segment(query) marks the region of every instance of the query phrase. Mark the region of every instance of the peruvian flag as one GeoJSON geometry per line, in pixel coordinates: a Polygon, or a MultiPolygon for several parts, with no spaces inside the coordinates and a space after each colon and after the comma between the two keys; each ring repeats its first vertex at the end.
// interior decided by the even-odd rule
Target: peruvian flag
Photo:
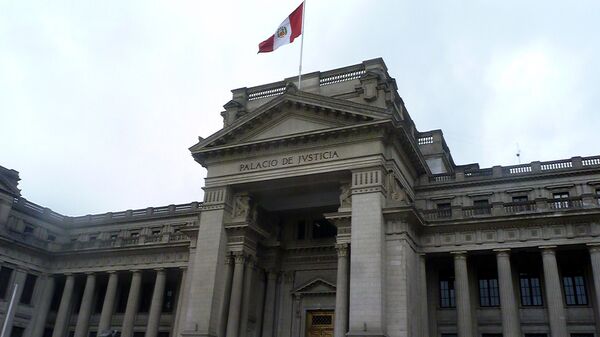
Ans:
{"type": "Polygon", "coordinates": [[[259,49],[258,53],[271,52],[283,45],[293,42],[295,38],[301,35],[303,30],[302,26],[303,22],[304,2],[302,2],[297,9],[294,10],[278,27],[275,33],[267,39],[259,44],[259,49]]]}

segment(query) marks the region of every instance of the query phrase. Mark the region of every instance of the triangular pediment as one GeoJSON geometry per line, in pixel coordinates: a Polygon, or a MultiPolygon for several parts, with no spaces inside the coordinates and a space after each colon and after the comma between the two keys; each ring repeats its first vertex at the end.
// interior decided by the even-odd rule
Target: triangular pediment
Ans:
{"type": "Polygon", "coordinates": [[[286,92],[239,118],[229,125],[190,148],[193,153],[208,151],[218,148],[233,146],[272,139],[303,134],[318,131],[322,131],[385,120],[390,118],[390,113],[384,109],[367,105],[305,92],[286,92]]]}
{"type": "Polygon", "coordinates": [[[296,288],[292,293],[301,294],[330,294],[336,292],[336,286],[321,278],[315,278],[296,288]]]}

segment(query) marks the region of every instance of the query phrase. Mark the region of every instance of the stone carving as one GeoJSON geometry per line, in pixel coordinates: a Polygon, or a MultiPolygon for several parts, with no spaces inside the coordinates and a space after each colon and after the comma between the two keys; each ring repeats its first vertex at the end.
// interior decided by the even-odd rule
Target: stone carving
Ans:
{"type": "Polygon", "coordinates": [[[391,172],[388,176],[387,191],[388,189],[388,199],[391,201],[403,203],[408,203],[408,198],[406,193],[403,187],[400,183],[391,172]]]}
{"type": "Polygon", "coordinates": [[[340,186],[340,197],[339,195],[340,208],[351,208],[352,203],[351,194],[351,188],[349,183],[345,183],[340,186]]]}
{"type": "Polygon", "coordinates": [[[234,199],[234,218],[248,218],[251,214],[252,209],[251,200],[250,196],[246,194],[237,194],[234,199]]]}

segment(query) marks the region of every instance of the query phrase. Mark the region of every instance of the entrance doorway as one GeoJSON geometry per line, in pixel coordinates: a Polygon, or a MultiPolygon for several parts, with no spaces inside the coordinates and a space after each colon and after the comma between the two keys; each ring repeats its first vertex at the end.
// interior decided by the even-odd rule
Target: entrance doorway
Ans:
{"type": "Polygon", "coordinates": [[[334,337],[334,310],[319,310],[317,311],[307,311],[307,330],[306,337],[334,337]]]}

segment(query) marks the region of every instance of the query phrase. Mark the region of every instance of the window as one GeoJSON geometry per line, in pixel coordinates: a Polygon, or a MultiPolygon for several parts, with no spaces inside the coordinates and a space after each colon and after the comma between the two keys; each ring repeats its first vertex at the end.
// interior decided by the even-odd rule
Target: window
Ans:
{"type": "Polygon", "coordinates": [[[587,305],[588,303],[587,294],[585,284],[584,276],[581,274],[574,274],[576,275],[563,276],[563,284],[565,296],[566,304],[569,305],[587,305]]]}
{"type": "Polygon", "coordinates": [[[21,327],[14,326],[12,329],[10,336],[13,337],[22,337],[24,333],[25,329],[21,327]]]}
{"type": "Polygon", "coordinates": [[[90,236],[89,241],[96,241],[97,240],[97,236],[90,236]]]}
{"type": "Polygon", "coordinates": [[[452,214],[451,205],[450,203],[439,203],[436,205],[437,211],[437,217],[440,218],[451,218],[452,214]]]}
{"type": "Polygon", "coordinates": [[[1,267],[0,270],[0,299],[2,299],[6,298],[6,294],[8,289],[10,280],[12,275],[13,269],[6,267],[1,267]]]}
{"type": "Polygon", "coordinates": [[[139,235],[139,232],[131,232],[131,236],[132,238],[136,238],[139,237],[140,233],[139,235]]]}
{"type": "Polygon", "coordinates": [[[20,300],[20,303],[25,304],[31,304],[31,300],[32,298],[35,285],[37,278],[37,276],[31,274],[27,274],[24,285],[20,300]]]}
{"type": "Polygon", "coordinates": [[[569,199],[569,193],[567,192],[557,192],[559,193],[554,193],[553,196],[554,201],[552,205],[554,209],[569,208],[569,202],[568,197],[569,199]]]}
{"type": "Polygon", "coordinates": [[[34,229],[32,226],[26,225],[24,229],[24,234],[29,234],[33,233],[34,229]]]}
{"type": "Polygon", "coordinates": [[[51,234],[49,234],[47,238],[47,240],[52,242],[56,241],[56,236],[51,234]]]}
{"type": "Polygon", "coordinates": [[[161,231],[160,229],[156,229],[152,230],[152,235],[159,235],[161,231]]]}
{"type": "Polygon", "coordinates": [[[118,235],[116,234],[111,234],[110,237],[111,240],[116,240],[118,237],[118,235]]]}
{"type": "Polygon", "coordinates": [[[498,282],[497,278],[490,278],[488,279],[479,279],[480,306],[485,307],[496,307],[500,305],[499,293],[498,282]]]}
{"type": "Polygon", "coordinates": [[[322,218],[313,222],[312,229],[312,238],[315,239],[329,238],[334,237],[337,233],[337,228],[326,220],[327,219],[322,218]]]}
{"type": "Polygon", "coordinates": [[[600,189],[596,189],[596,196],[597,202],[600,206],[600,189]]]}
{"type": "Polygon", "coordinates": [[[473,204],[474,206],[474,210],[473,214],[478,215],[483,215],[490,214],[491,210],[489,202],[486,198],[485,200],[475,200],[473,204]]]}
{"type": "Polygon", "coordinates": [[[512,202],[515,203],[523,203],[528,202],[528,198],[525,194],[525,196],[513,196],[512,198],[512,202]]]}
{"type": "Polygon", "coordinates": [[[304,240],[306,237],[306,228],[305,221],[303,220],[301,220],[297,222],[296,227],[296,240],[304,240]]]}
{"type": "Polygon", "coordinates": [[[454,281],[454,277],[449,277],[448,276],[440,278],[440,308],[455,308],[455,294],[454,281]]]}
{"type": "Polygon", "coordinates": [[[543,306],[541,284],[539,276],[535,275],[527,274],[520,274],[520,282],[521,304],[524,306],[543,306]]]}

